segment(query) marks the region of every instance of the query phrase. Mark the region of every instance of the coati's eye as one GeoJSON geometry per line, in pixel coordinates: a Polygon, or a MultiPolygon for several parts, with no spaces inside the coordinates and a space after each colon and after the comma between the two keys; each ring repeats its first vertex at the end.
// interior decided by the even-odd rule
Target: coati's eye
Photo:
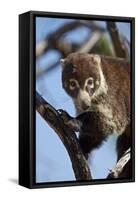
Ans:
{"type": "Polygon", "coordinates": [[[93,84],[93,80],[91,79],[89,79],[87,83],[88,85],[92,85],[93,84]]]}
{"type": "Polygon", "coordinates": [[[77,88],[78,87],[79,87],[78,81],[74,79],[70,79],[69,82],[69,86],[70,90],[73,90],[77,88]]]}
{"type": "Polygon", "coordinates": [[[85,85],[86,89],[87,87],[92,88],[94,88],[94,81],[92,77],[88,77],[90,78],[86,79],[84,87],[85,85]]]}
{"type": "Polygon", "coordinates": [[[85,84],[90,86],[93,85],[93,78],[91,77],[87,79],[85,84]]]}

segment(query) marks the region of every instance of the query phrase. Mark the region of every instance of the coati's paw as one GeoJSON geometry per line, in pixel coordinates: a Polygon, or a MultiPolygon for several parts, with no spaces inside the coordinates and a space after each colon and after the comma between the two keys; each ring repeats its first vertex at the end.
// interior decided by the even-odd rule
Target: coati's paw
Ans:
{"type": "Polygon", "coordinates": [[[74,119],[68,121],[68,125],[73,131],[78,132],[80,131],[82,125],[81,121],[78,120],[74,118],[74,119]]]}
{"type": "Polygon", "coordinates": [[[60,116],[66,125],[72,130],[76,132],[79,132],[81,128],[82,124],[81,121],[77,120],[77,119],[72,117],[65,111],[61,109],[58,110],[58,111],[60,115],[60,116]]]}
{"type": "Polygon", "coordinates": [[[69,121],[74,118],[72,117],[65,111],[61,109],[59,109],[57,110],[60,116],[66,125],[67,123],[68,125],[68,121],[69,121]]]}

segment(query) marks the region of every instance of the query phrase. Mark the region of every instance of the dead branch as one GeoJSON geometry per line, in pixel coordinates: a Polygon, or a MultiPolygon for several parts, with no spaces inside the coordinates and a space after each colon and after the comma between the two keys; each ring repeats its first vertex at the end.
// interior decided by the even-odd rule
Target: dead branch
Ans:
{"type": "Polygon", "coordinates": [[[63,24],[63,26],[59,27],[55,32],[50,35],[50,37],[57,39],[60,39],[63,35],[64,34],[68,32],[69,31],[75,30],[75,29],[83,26],[91,29],[94,31],[98,31],[97,30],[101,32],[105,32],[106,30],[106,29],[99,26],[94,22],[93,21],[83,20],[76,20],[78,21],[74,21],[69,23],[63,24]]]}
{"type": "Polygon", "coordinates": [[[81,45],[79,45],[75,43],[68,43],[61,39],[62,40],[57,40],[53,41],[53,49],[57,50],[58,52],[59,50],[59,54],[60,53],[62,57],[66,57],[69,53],[75,52],[79,47],[81,45]]]}
{"type": "Polygon", "coordinates": [[[123,172],[127,166],[128,169],[129,165],[127,164],[129,164],[131,157],[131,148],[129,148],[123,155],[119,160],[115,166],[114,168],[113,166],[113,168],[107,177],[107,179],[116,178],[120,178],[122,176],[123,172]]]}
{"type": "Polygon", "coordinates": [[[107,23],[107,28],[108,30],[113,43],[114,48],[116,56],[118,57],[127,58],[128,54],[125,50],[125,48],[124,48],[120,39],[119,33],[117,28],[115,22],[109,21],[107,23]]]}
{"type": "Polygon", "coordinates": [[[44,40],[45,41],[39,42],[41,43],[36,46],[36,58],[38,58],[48,51],[48,50],[54,48],[52,49],[57,49],[61,51],[61,53],[63,53],[63,57],[65,56],[73,50],[71,50],[71,46],[75,46],[72,44],[67,44],[64,42],[60,40],[63,35],[69,31],[74,30],[77,28],[81,27],[83,26],[88,28],[94,31],[106,32],[104,31],[107,31],[103,28],[96,25],[96,23],[83,20],[79,21],[75,21],[65,24],[57,29],[57,30],[52,33],[49,34],[44,40]],[[67,49],[69,49],[68,52],[64,52],[67,49]]]}
{"type": "Polygon", "coordinates": [[[77,180],[90,180],[92,179],[89,167],[88,168],[87,162],[84,155],[83,154],[78,141],[76,134],[71,130],[70,130],[64,122],[62,117],[60,117],[60,113],[56,110],[47,102],[36,92],[36,109],[42,117],[57,134],[63,143],[70,157],[72,164],[72,165],[76,179],[77,180]]]}
{"type": "Polygon", "coordinates": [[[54,69],[56,69],[54,68],[60,64],[60,60],[59,62],[60,58],[57,62],[56,60],[55,63],[53,63],[49,66],[48,67],[37,71],[36,74],[37,79],[40,78],[40,77],[48,72],[49,72],[54,69]]]}
{"type": "Polygon", "coordinates": [[[89,39],[84,45],[82,45],[78,51],[78,52],[82,53],[86,53],[90,52],[91,48],[92,49],[102,36],[103,34],[101,32],[97,31],[95,31],[89,39]]]}

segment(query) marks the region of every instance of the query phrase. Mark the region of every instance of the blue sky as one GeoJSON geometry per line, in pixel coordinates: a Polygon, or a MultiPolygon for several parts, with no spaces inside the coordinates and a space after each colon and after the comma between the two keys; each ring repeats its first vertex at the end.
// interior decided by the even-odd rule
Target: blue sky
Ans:
{"type": "MultiPolygon", "coordinates": [[[[41,117],[37,112],[36,114],[36,182],[65,181],[70,181],[75,180],[74,174],[72,170],[70,159],[66,150],[62,143],[56,134],[47,124],[41,117]]],[[[61,78],[61,66],[59,66],[38,80],[36,80],[36,88],[39,93],[57,109],[65,109],[70,115],[75,116],[75,110],[71,99],[64,91],[62,87],[61,78]]],[[[109,171],[114,165],[116,161],[115,146],[116,138],[117,137],[113,135],[108,141],[104,143],[100,149],[96,150],[92,153],[88,162],[93,173],[93,177],[96,179],[100,178],[105,178],[109,171]]],[[[36,44],[40,42],[51,32],[56,30],[60,25],[74,20],[66,19],[47,18],[41,17],[36,17],[36,44]]],[[[52,50],[50,51],[39,59],[36,64],[36,69],[44,68],[55,61],[59,58],[59,54],[56,51],[52,50]]],[[[65,40],[68,42],[74,41],[79,43],[83,41],[89,35],[89,30],[85,28],[80,28],[75,31],[71,32],[65,36],[65,40]]],[[[127,23],[117,23],[121,35],[123,33],[127,38],[130,42],[130,25],[127,23]]],[[[105,26],[105,22],[98,22],[101,26],[105,26]]]]}

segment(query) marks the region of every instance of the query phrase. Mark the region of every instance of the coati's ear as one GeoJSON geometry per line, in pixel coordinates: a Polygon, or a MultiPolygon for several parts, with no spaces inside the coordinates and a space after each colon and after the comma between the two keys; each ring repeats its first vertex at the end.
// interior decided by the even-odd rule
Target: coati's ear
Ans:
{"type": "Polygon", "coordinates": [[[62,69],[63,70],[65,66],[65,59],[60,59],[60,62],[62,69]]]}
{"type": "Polygon", "coordinates": [[[100,65],[101,61],[101,57],[99,55],[93,54],[91,55],[92,61],[93,63],[97,65],[100,65]]]}

